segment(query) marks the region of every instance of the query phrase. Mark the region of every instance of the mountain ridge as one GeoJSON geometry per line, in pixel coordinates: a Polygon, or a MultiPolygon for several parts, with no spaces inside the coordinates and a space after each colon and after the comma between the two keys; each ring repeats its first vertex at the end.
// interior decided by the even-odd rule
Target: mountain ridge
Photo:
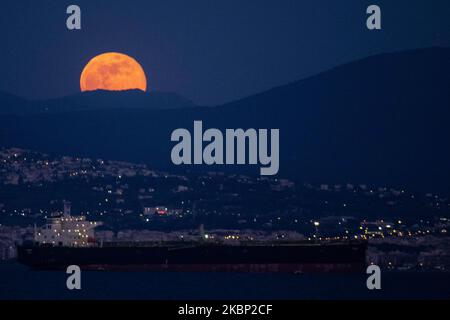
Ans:
{"type": "MultiPolygon", "coordinates": [[[[170,137],[172,131],[180,127],[192,130],[193,120],[202,120],[205,128],[280,128],[280,176],[315,183],[360,183],[409,187],[415,189],[439,189],[450,193],[450,151],[448,146],[450,111],[450,48],[431,48],[374,56],[341,66],[315,76],[216,107],[195,107],[171,109],[142,109],[86,110],[26,116],[0,116],[0,146],[15,146],[42,151],[147,163],[159,167],[179,171],[170,161],[171,142],[170,137]]],[[[193,166],[180,168],[195,170],[230,170],[234,172],[257,173],[257,169],[240,166],[193,166]]]]}
{"type": "Polygon", "coordinates": [[[145,92],[137,90],[112,91],[100,90],[82,92],[58,98],[38,100],[27,100],[5,93],[0,92],[0,103],[4,101],[0,110],[0,114],[7,115],[7,114],[26,115],[44,113],[67,112],[85,110],[132,108],[141,109],[159,109],[182,108],[195,106],[193,102],[175,93],[167,92],[145,92]],[[12,104],[16,106],[7,108],[12,104]],[[16,99],[9,98],[9,96],[13,97],[16,99]]]}

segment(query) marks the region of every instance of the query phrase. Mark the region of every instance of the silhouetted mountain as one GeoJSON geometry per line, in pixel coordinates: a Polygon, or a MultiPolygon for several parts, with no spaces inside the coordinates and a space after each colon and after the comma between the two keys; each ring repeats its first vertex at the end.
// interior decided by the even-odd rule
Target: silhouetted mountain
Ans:
{"type": "Polygon", "coordinates": [[[450,48],[430,48],[378,55],[341,66],[313,77],[271,90],[221,107],[240,116],[230,126],[246,123],[263,127],[281,127],[283,136],[282,157],[283,163],[282,168],[290,174],[297,174],[308,180],[341,182],[350,181],[411,186],[417,188],[439,186],[450,192],[450,151],[449,147],[450,127],[450,48]]]}
{"type": "Polygon", "coordinates": [[[189,107],[193,106],[192,102],[174,93],[156,92],[147,93],[140,90],[112,91],[97,90],[93,91],[85,92],[69,96],[55,99],[26,102],[18,98],[6,96],[4,102],[0,95],[0,101],[3,105],[0,109],[0,114],[10,114],[23,115],[41,113],[67,112],[85,110],[112,109],[163,109],[189,107]]]}
{"type": "MultiPolygon", "coordinates": [[[[450,191],[450,152],[448,140],[450,136],[450,48],[431,48],[378,55],[338,67],[310,78],[283,86],[237,101],[214,108],[188,108],[165,110],[98,110],[36,115],[24,117],[4,116],[0,118],[0,145],[25,147],[41,151],[144,162],[160,167],[172,168],[169,152],[174,144],[170,142],[170,133],[177,128],[187,128],[192,132],[193,120],[203,120],[204,128],[280,128],[280,175],[306,181],[325,183],[361,183],[391,186],[403,186],[416,189],[450,191]]],[[[219,166],[207,169],[241,171],[249,168],[219,166]]],[[[250,170],[257,173],[256,167],[250,170]]]]}

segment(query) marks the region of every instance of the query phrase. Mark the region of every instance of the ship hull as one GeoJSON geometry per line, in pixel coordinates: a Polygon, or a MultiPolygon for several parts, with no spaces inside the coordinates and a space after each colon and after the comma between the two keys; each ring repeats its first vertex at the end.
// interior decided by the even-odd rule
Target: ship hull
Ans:
{"type": "MultiPolygon", "coordinates": [[[[129,271],[142,272],[192,272],[216,272],[271,273],[295,273],[299,274],[306,273],[356,273],[365,271],[365,265],[352,263],[289,263],[281,264],[277,263],[265,264],[231,264],[184,264],[138,265],[83,265],[79,267],[83,270],[98,271],[131,272],[129,271]]],[[[40,270],[46,270],[49,268],[45,266],[40,270]]],[[[38,270],[39,268],[34,268],[38,270]]]]}
{"type": "Polygon", "coordinates": [[[86,270],[146,271],[158,271],[197,272],[209,271],[220,272],[276,272],[299,273],[322,272],[359,272],[365,269],[366,243],[341,243],[339,244],[301,244],[279,245],[226,245],[152,246],[148,247],[122,246],[91,247],[85,248],[30,246],[18,246],[18,257],[20,262],[34,269],[46,270],[51,269],[64,269],[71,265],[77,265],[86,270]]]}

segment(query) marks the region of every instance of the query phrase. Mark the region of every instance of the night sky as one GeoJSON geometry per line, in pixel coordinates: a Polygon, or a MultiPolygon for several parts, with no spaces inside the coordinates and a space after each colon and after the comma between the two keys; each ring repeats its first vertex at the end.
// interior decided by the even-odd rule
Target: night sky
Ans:
{"type": "Polygon", "coordinates": [[[103,52],[114,51],[125,53],[138,60],[146,72],[150,90],[177,92],[199,104],[214,105],[243,97],[314,74],[340,64],[377,53],[432,46],[450,46],[450,1],[446,0],[369,0],[304,0],[275,0],[271,1],[253,0],[213,1],[209,0],[117,1],[92,0],[82,1],[4,0],[0,7],[0,90],[30,99],[52,98],[79,92],[79,77],[84,66],[93,57],[103,52]],[[382,31],[370,31],[365,28],[366,9],[369,4],[378,4],[382,10],[382,31]],[[69,31],[66,27],[66,7],[71,4],[78,4],[82,11],[82,31],[69,31]]]}

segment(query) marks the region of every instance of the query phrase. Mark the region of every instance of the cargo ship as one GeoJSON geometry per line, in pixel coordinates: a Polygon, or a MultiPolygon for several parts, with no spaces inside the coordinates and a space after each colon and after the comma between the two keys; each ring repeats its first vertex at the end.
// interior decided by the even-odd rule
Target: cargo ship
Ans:
{"type": "Polygon", "coordinates": [[[132,242],[97,242],[94,238],[94,229],[102,223],[89,221],[83,216],[73,216],[66,214],[57,217],[52,217],[44,227],[35,231],[35,241],[18,246],[18,261],[36,270],[50,270],[65,269],[71,265],[77,265],[83,270],[156,271],[203,272],[207,271],[230,272],[276,272],[299,273],[332,272],[361,272],[365,270],[367,243],[360,241],[328,241],[324,242],[298,241],[274,241],[268,242],[242,241],[231,244],[214,240],[212,241],[200,236],[198,241],[132,242]]]}

